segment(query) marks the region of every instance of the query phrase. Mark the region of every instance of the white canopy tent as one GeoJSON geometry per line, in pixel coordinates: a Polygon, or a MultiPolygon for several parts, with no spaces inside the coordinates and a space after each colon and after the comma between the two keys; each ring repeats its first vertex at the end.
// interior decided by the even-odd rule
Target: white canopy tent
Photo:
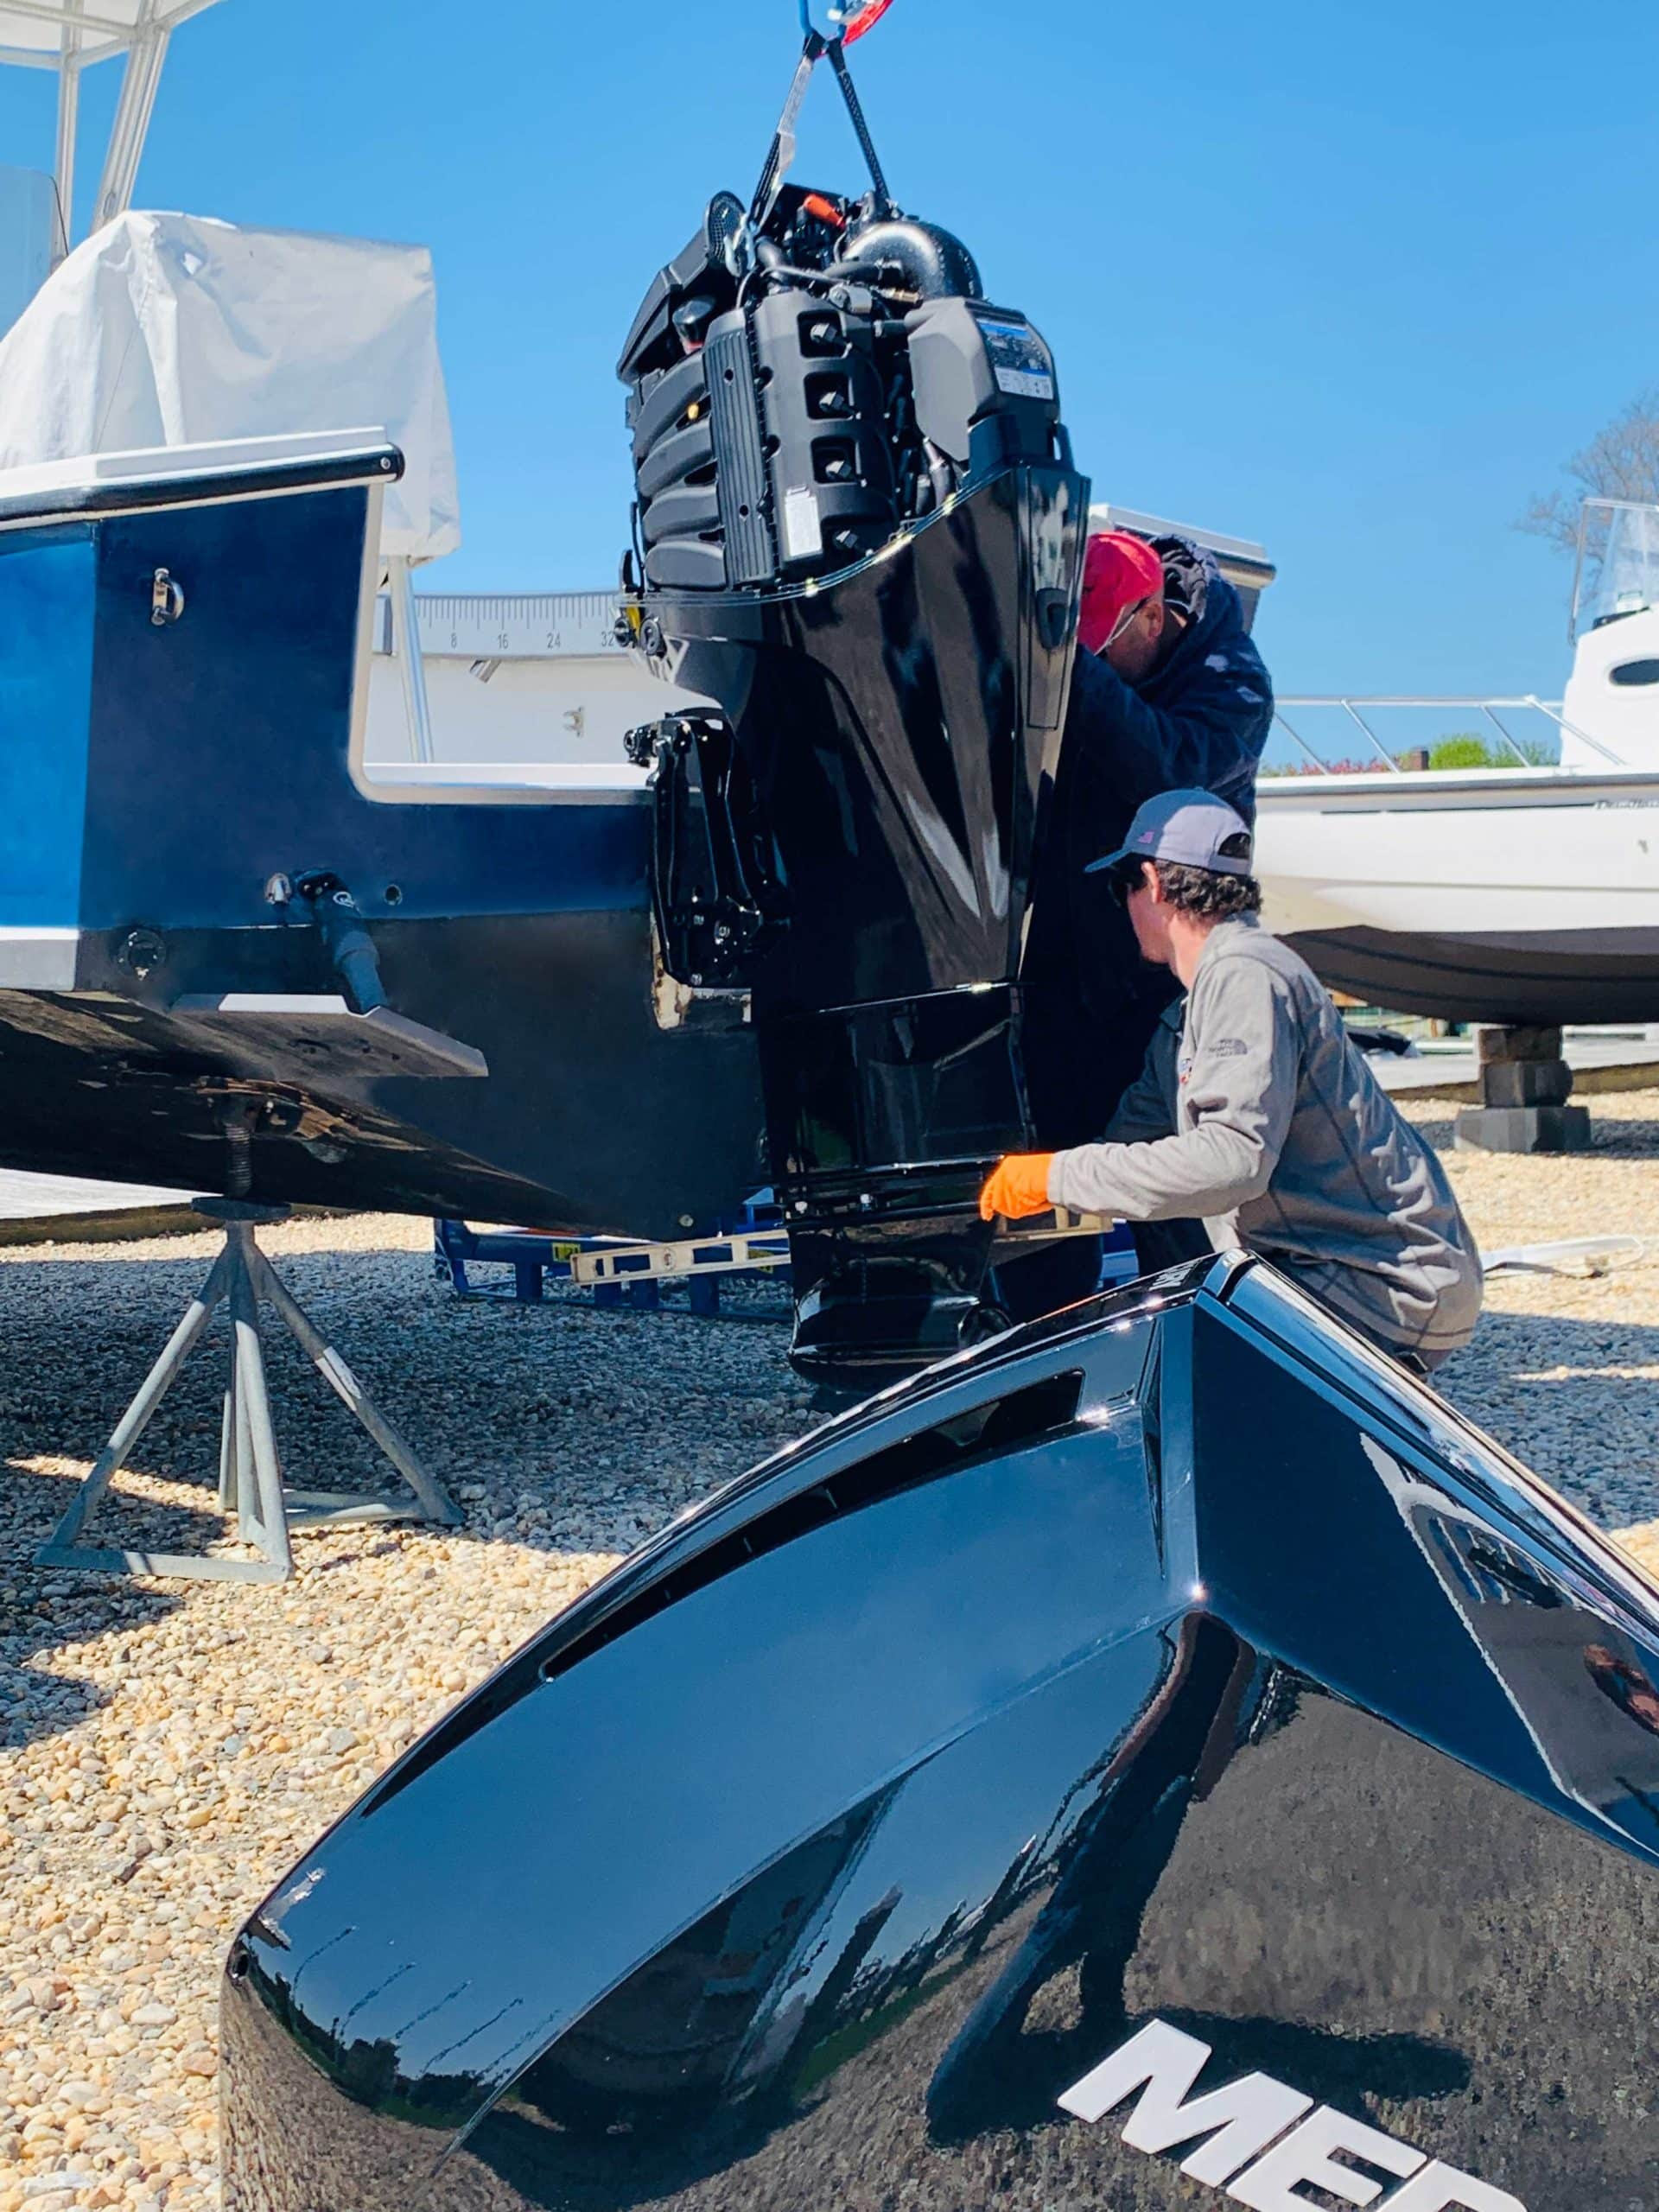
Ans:
{"type": "Polygon", "coordinates": [[[385,505],[381,544],[413,755],[429,761],[432,745],[410,580],[411,566],[452,549],[459,535],[451,432],[435,336],[435,307],[429,255],[423,249],[238,228],[190,216],[128,213],[171,34],[218,0],[0,0],[0,63],[57,73],[54,271],[0,342],[0,469],[84,455],[372,425],[384,427],[404,451],[405,475],[385,505]],[[86,241],[72,251],[80,74],[86,67],[120,57],[125,67],[86,241]]]}
{"type": "Polygon", "coordinates": [[[217,3],[217,0],[0,0],[0,63],[56,71],[59,80],[54,174],[59,226],[58,257],[69,251],[72,238],[80,73],[86,66],[124,55],[125,70],[93,210],[94,229],[129,207],[170,35],[180,24],[217,3]]]}

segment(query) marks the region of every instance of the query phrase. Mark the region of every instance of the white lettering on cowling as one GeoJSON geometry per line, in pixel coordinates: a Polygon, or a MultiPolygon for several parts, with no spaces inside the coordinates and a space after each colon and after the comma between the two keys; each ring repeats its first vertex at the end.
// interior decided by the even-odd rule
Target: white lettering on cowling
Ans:
{"type": "Polygon", "coordinates": [[[1115,2106],[1139,2091],[1138,2101],[1122,2129],[1122,2139],[1135,2148],[1157,2153],[1201,2134],[1211,2139],[1182,2162],[1182,2171],[1202,2181],[1222,2183],[1313,2107],[1313,2100],[1258,2072],[1248,2075],[1188,2104],[1185,2098],[1211,2056],[1211,2047],[1165,2023],[1154,2020],[1059,2098],[1061,2106],[1085,2120],[1096,2121],[1115,2106]]]}
{"type": "Polygon", "coordinates": [[[1257,2071],[1193,2099],[1190,2094],[1211,2056],[1211,2047],[1161,2021],[1153,2020],[1058,2098],[1061,2107],[1092,2124],[1132,2096],[1137,2100],[1122,2130],[1122,2139],[1131,2147],[1156,2154],[1200,2137],[1206,2139],[1180,2163],[1182,2172],[1217,2187],[1253,2212],[1300,2212],[1316,2201],[1302,2192],[1304,2184],[1378,2212],[1528,2212],[1519,2198],[1459,2171],[1328,2106],[1314,2110],[1313,2099],[1257,2071]],[[1335,2158],[1338,2152],[1402,2178],[1401,2186],[1378,2202],[1384,2183],[1335,2158]]]}
{"type": "Polygon", "coordinates": [[[1383,2183],[1335,2160],[1332,2152],[1346,2152],[1395,2176],[1410,2176],[1425,2163],[1424,2154],[1333,2108],[1325,2106],[1267,2152],[1230,2186],[1228,2196],[1257,2212],[1303,2212],[1312,2201],[1301,2192],[1300,2183],[1319,2189],[1357,2206],[1370,2206],[1381,2194],[1383,2183]]]}

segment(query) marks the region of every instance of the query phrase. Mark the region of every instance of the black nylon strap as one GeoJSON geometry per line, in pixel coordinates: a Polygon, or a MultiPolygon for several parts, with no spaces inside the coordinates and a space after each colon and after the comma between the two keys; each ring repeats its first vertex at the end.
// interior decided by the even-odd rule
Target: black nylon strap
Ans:
{"type": "Polygon", "coordinates": [[[795,125],[816,64],[826,50],[826,42],[815,29],[808,29],[799,59],[749,211],[750,226],[758,228],[769,213],[778,188],[792,161],[795,149],[795,125]]]}
{"type": "Polygon", "coordinates": [[[866,161],[882,213],[891,213],[893,205],[879,158],[845,57],[843,41],[839,37],[829,44],[827,50],[866,161]]]}

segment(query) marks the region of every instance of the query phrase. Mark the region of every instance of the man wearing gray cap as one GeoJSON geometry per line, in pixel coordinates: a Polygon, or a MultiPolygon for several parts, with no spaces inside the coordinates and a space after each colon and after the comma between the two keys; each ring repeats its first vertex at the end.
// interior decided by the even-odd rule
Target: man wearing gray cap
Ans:
{"type": "Polygon", "coordinates": [[[1260,925],[1249,826],[1228,804],[1203,791],[1164,792],[1139,809],[1122,847],[1094,863],[1127,907],[1142,957],[1173,971],[1188,995],[1163,1017],[1139,1078],[1123,1096],[1100,1142],[1046,1154],[1009,1155],[987,1181],[980,1200],[983,1217],[1033,1216],[1055,1205],[1141,1222],[1200,1215],[1217,1249],[1242,1245],[1267,1257],[1382,1349],[1427,1372],[1468,1341],[1480,1311],[1483,1275],[1474,1240],[1436,1157],[1401,1116],[1348,1037],[1331,998],[1300,957],[1260,925]]]}

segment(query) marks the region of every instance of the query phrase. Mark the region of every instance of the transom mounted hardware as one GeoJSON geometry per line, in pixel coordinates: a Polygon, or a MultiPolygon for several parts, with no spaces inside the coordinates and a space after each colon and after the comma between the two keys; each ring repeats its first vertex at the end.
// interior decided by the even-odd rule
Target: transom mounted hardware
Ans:
{"type": "Polygon", "coordinates": [[[150,620],[153,626],[164,626],[177,621],[184,612],[185,598],[182,588],[165,567],[155,569],[151,585],[150,620]]]}

